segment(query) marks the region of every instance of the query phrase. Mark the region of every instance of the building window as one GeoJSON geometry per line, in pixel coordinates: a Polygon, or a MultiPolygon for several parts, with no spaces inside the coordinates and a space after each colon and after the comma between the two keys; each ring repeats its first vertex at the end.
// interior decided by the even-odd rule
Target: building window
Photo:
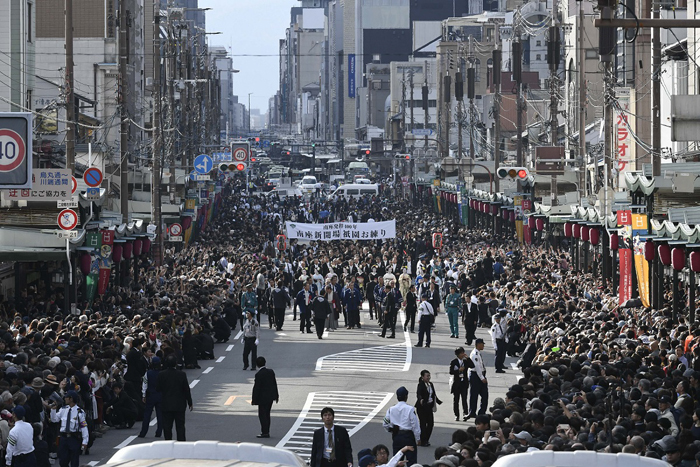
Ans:
{"type": "Polygon", "coordinates": [[[479,59],[475,59],[474,65],[475,69],[475,80],[476,82],[480,82],[481,78],[481,63],[479,59]]]}
{"type": "Polygon", "coordinates": [[[541,46],[541,40],[537,40],[536,42],[536,46],[539,46],[537,47],[541,46]]]}
{"type": "Polygon", "coordinates": [[[536,54],[536,61],[541,61],[541,54],[536,54]]]}
{"type": "Polygon", "coordinates": [[[32,21],[33,8],[33,4],[28,2],[27,4],[26,15],[26,24],[27,38],[27,42],[31,43],[33,40],[32,41],[32,36],[33,32],[32,27],[33,22],[32,21]]]}

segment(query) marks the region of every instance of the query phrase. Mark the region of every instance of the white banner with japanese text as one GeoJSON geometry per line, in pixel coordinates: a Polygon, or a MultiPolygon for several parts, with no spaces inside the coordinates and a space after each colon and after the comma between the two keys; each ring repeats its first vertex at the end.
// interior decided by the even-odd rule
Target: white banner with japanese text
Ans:
{"type": "Polygon", "coordinates": [[[287,238],[294,239],[310,241],[355,240],[376,240],[387,239],[396,237],[396,224],[394,219],[390,221],[378,222],[356,223],[342,222],[319,224],[314,224],[291,222],[286,222],[287,238]]]}
{"type": "Polygon", "coordinates": [[[614,115],[615,120],[616,162],[613,172],[618,174],[616,187],[625,187],[625,173],[630,173],[636,171],[636,142],[634,138],[635,129],[635,89],[627,87],[615,88],[617,100],[619,104],[619,108],[615,108],[614,115]]]}
{"type": "Polygon", "coordinates": [[[2,190],[2,199],[6,201],[13,200],[46,201],[69,200],[72,198],[72,178],[70,169],[44,169],[32,169],[32,188],[28,189],[14,189],[2,190]]]}

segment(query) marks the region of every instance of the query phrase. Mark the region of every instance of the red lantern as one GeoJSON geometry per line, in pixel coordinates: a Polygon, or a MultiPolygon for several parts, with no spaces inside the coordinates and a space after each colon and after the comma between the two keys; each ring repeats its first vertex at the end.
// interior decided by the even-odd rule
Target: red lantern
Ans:
{"type": "Polygon", "coordinates": [[[665,266],[667,266],[671,264],[671,250],[668,244],[661,244],[658,248],[658,252],[660,259],[661,263],[665,266]]]}
{"type": "Polygon", "coordinates": [[[502,217],[504,220],[508,220],[508,211],[505,209],[503,209],[502,212],[502,217]]]}
{"type": "Polygon", "coordinates": [[[121,244],[115,244],[112,251],[112,258],[114,262],[120,262],[122,259],[123,248],[121,244]]]}
{"type": "Polygon", "coordinates": [[[654,243],[651,241],[647,241],[645,242],[644,251],[644,255],[646,260],[649,261],[653,261],[655,258],[655,252],[654,243]]]}
{"type": "Polygon", "coordinates": [[[568,238],[572,237],[573,231],[573,224],[568,222],[564,224],[564,236],[568,238]]]}
{"type": "Polygon", "coordinates": [[[440,250],[442,247],[443,237],[441,233],[433,233],[432,240],[432,244],[434,249],[440,250]]]}
{"type": "Polygon", "coordinates": [[[689,258],[689,263],[690,269],[694,272],[700,272],[700,252],[698,252],[694,251],[690,253],[689,258]]]}
{"type": "Polygon", "coordinates": [[[509,212],[510,222],[514,222],[515,220],[515,212],[516,211],[512,210],[510,211],[509,212]]]}
{"type": "Polygon", "coordinates": [[[535,220],[535,226],[536,230],[541,231],[545,230],[544,229],[544,221],[542,218],[538,218],[536,219],[535,220]]]}
{"type": "Polygon", "coordinates": [[[685,252],[683,248],[673,248],[671,252],[672,265],[673,269],[678,271],[682,270],[685,266],[685,252]]]}
{"type": "Polygon", "coordinates": [[[128,241],[124,244],[123,255],[124,259],[128,260],[131,259],[133,251],[133,243],[129,241],[128,241]]]}
{"type": "Polygon", "coordinates": [[[141,255],[142,251],[143,241],[139,238],[134,241],[133,251],[133,255],[137,257],[141,255]]]}
{"type": "Polygon", "coordinates": [[[586,226],[582,226],[580,234],[581,234],[581,238],[584,242],[588,242],[590,238],[589,234],[590,232],[590,227],[586,226]]]}
{"type": "Polygon", "coordinates": [[[590,242],[593,246],[597,246],[599,244],[600,238],[600,230],[596,228],[591,228],[589,234],[590,238],[590,242]]]}
{"type": "Polygon", "coordinates": [[[573,237],[576,238],[580,238],[581,236],[581,225],[577,224],[574,224],[573,227],[573,237]]]}
{"type": "Polygon", "coordinates": [[[610,249],[614,251],[618,250],[619,246],[619,235],[616,233],[614,233],[610,235],[610,249]]]}
{"type": "Polygon", "coordinates": [[[90,269],[92,260],[90,254],[86,252],[83,252],[80,257],[80,268],[81,272],[85,275],[87,275],[90,273],[90,269]]]}
{"type": "Polygon", "coordinates": [[[151,245],[151,241],[149,238],[145,238],[143,241],[142,248],[142,253],[147,254],[150,252],[151,245]]]}
{"type": "Polygon", "coordinates": [[[469,207],[470,209],[474,209],[475,205],[475,200],[471,199],[469,201],[469,207]]]}

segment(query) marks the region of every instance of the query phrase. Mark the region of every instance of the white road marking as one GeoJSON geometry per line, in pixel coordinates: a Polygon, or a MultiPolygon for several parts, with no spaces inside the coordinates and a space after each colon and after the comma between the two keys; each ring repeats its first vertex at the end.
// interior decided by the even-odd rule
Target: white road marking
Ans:
{"type": "Polygon", "coordinates": [[[201,380],[196,379],[192,381],[189,386],[190,388],[194,388],[200,381],[201,380]]]}
{"type": "Polygon", "coordinates": [[[136,435],[132,435],[127,438],[121,443],[113,448],[115,449],[119,449],[123,448],[127,446],[138,437],[136,435]]]}
{"type": "Polygon", "coordinates": [[[203,374],[207,374],[211,372],[214,368],[215,367],[210,367],[206,368],[203,372],[203,374]]]}
{"type": "Polygon", "coordinates": [[[87,465],[91,467],[93,467],[97,465],[98,463],[99,465],[99,461],[92,461],[87,464],[87,465]]]}
{"type": "Polygon", "coordinates": [[[238,340],[243,334],[243,331],[241,330],[240,329],[234,338],[234,340],[238,340]]]}
{"type": "Polygon", "coordinates": [[[278,332],[280,333],[277,333],[277,335],[282,336],[287,336],[287,334],[282,332],[278,332]]]}
{"type": "Polygon", "coordinates": [[[377,414],[393,397],[392,393],[374,392],[331,391],[327,392],[310,393],[299,416],[289,431],[275,447],[289,449],[307,460],[310,456],[314,430],[321,427],[323,423],[318,415],[324,406],[333,406],[336,414],[335,422],[347,429],[350,436],[358,432],[361,428],[372,420],[377,414]]]}
{"type": "MultiPolygon", "coordinates": [[[[410,333],[404,331],[404,342],[400,343],[359,349],[325,356],[318,359],[316,363],[316,371],[381,372],[409,371],[412,359],[412,349],[410,333]]],[[[405,316],[402,310],[397,319],[397,326],[402,330],[405,316]]]]}
{"type": "Polygon", "coordinates": [[[219,357],[216,361],[216,363],[221,363],[225,358],[225,356],[223,356],[219,357]]]}
{"type": "Polygon", "coordinates": [[[232,344],[230,345],[226,348],[227,353],[228,352],[231,351],[234,347],[234,345],[232,344]]]}
{"type": "Polygon", "coordinates": [[[157,424],[157,417],[155,418],[153,418],[149,424],[149,426],[156,426],[157,424]]]}

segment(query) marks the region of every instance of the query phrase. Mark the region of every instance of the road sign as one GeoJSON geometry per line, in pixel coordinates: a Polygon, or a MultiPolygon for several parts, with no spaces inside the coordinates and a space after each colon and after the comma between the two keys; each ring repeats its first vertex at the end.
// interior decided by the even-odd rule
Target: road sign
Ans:
{"type": "Polygon", "coordinates": [[[269,148],[271,144],[269,140],[263,140],[262,146],[264,147],[262,148],[269,148]]]}
{"type": "Polygon", "coordinates": [[[76,208],[78,207],[78,201],[77,196],[75,196],[71,199],[67,200],[58,200],[57,203],[57,208],[61,209],[76,208]]]}
{"type": "Polygon", "coordinates": [[[194,167],[196,172],[200,174],[207,174],[213,169],[213,163],[212,158],[205,154],[203,154],[196,157],[194,163],[194,167]]]}
{"type": "Polygon", "coordinates": [[[103,177],[101,170],[95,167],[91,167],[84,172],[83,178],[85,182],[88,187],[98,187],[102,183],[103,177]]]}
{"type": "Polygon", "coordinates": [[[31,113],[12,112],[14,113],[0,113],[0,188],[32,188],[32,136],[31,132],[33,127],[31,113]]]}
{"type": "Polygon", "coordinates": [[[76,192],[77,188],[77,179],[73,176],[71,176],[71,194],[73,194],[76,192]]]}
{"type": "Polygon", "coordinates": [[[89,200],[99,200],[100,194],[100,188],[94,187],[88,187],[86,191],[86,199],[89,200]]]}
{"type": "Polygon", "coordinates": [[[233,160],[237,162],[243,162],[247,160],[248,155],[248,151],[244,148],[236,148],[232,154],[233,154],[233,160]]]}
{"type": "Polygon", "coordinates": [[[71,230],[75,228],[78,222],[78,217],[75,211],[69,209],[65,209],[59,213],[58,218],[58,225],[61,229],[66,230],[71,230]]]}
{"type": "Polygon", "coordinates": [[[536,154],[536,173],[539,175],[563,175],[564,173],[565,148],[562,146],[540,146],[535,148],[536,154]]]}
{"type": "Polygon", "coordinates": [[[78,231],[76,230],[61,231],[63,230],[59,231],[56,231],[56,234],[59,239],[76,238],[78,237],[78,231]]]}
{"type": "Polygon", "coordinates": [[[170,235],[173,236],[180,236],[182,232],[182,227],[179,223],[175,223],[170,226],[170,235]]]}
{"type": "Polygon", "coordinates": [[[181,236],[170,236],[169,239],[169,241],[174,242],[181,242],[183,241],[183,237],[181,236]]]}
{"type": "Polygon", "coordinates": [[[195,181],[210,181],[211,179],[212,178],[208,175],[201,175],[197,174],[194,178],[195,181]]]}
{"type": "Polygon", "coordinates": [[[189,177],[191,181],[197,181],[196,177],[198,176],[197,172],[193,170],[193,171],[190,172],[189,177]]]}
{"type": "Polygon", "coordinates": [[[416,136],[430,136],[434,133],[432,129],[412,129],[412,134],[416,136]]]}

